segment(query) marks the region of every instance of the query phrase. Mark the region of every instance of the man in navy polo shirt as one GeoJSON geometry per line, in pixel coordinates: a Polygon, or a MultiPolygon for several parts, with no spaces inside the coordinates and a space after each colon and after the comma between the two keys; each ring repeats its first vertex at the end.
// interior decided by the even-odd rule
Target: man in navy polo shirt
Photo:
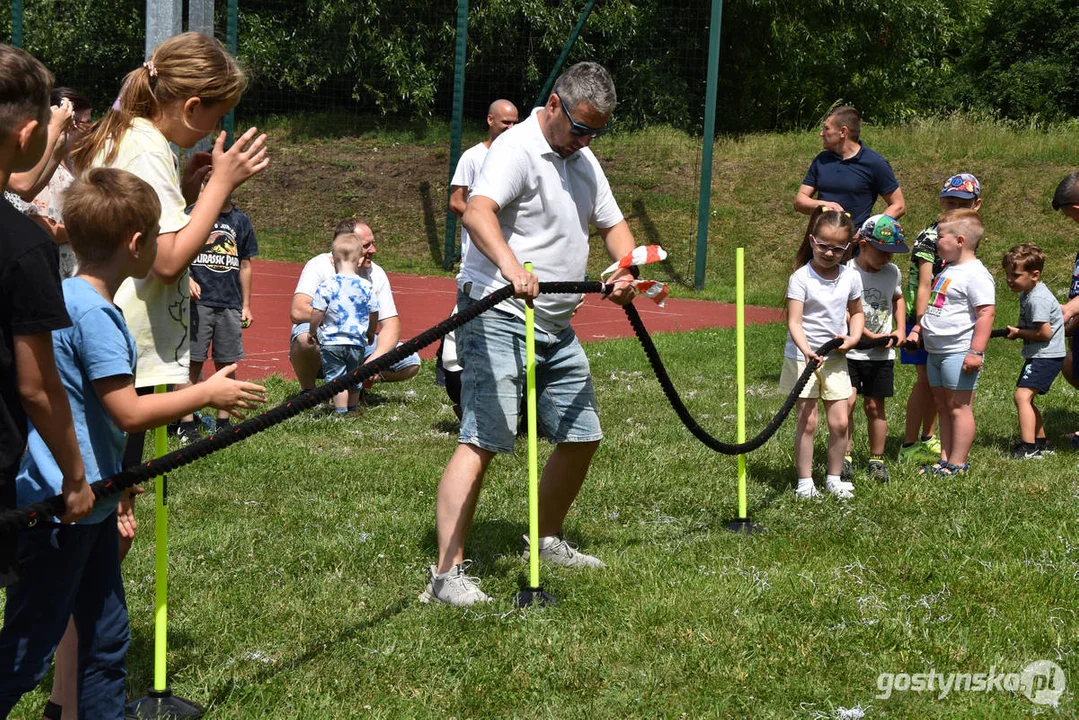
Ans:
{"type": "Polygon", "coordinates": [[[817,207],[847,212],[852,218],[855,227],[859,227],[873,212],[873,206],[879,194],[888,205],[881,212],[898,220],[905,212],[905,203],[901,189],[888,161],[875,151],[860,143],[861,116],[853,107],[841,106],[832,110],[827,117],[820,133],[824,149],[812,162],[794,200],[795,211],[808,215],[817,207]]]}

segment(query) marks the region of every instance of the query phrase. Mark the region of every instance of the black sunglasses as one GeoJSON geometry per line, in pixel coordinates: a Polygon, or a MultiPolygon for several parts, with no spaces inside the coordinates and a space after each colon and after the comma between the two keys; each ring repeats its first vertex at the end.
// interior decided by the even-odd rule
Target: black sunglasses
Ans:
{"type": "Polygon", "coordinates": [[[575,136],[581,137],[588,136],[595,138],[605,134],[610,130],[610,122],[600,128],[594,128],[576,121],[572,116],[564,101],[560,97],[559,100],[563,111],[571,123],[570,133],[575,136]]]}

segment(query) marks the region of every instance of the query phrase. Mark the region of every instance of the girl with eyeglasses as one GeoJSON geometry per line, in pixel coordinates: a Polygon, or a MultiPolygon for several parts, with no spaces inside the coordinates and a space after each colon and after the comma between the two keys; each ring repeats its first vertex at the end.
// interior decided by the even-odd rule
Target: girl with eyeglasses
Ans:
{"type": "Polygon", "coordinates": [[[863,330],[862,285],[859,274],[843,264],[856,231],[848,214],[818,207],[812,213],[788,283],[786,303],[788,329],[780,387],[783,392],[790,393],[809,362],[814,360],[818,365],[796,401],[797,422],[794,455],[797,478],[796,497],[803,499],[818,497],[819,493],[812,478],[814,437],[818,426],[818,398],[823,402],[829,435],[825,491],[843,499],[853,497],[853,485],[840,478],[846,445],[848,422],[847,404],[852,388],[844,353],[857,343],[863,330]],[[814,350],[836,337],[844,339],[841,346],[823,359],[814,350]]]}

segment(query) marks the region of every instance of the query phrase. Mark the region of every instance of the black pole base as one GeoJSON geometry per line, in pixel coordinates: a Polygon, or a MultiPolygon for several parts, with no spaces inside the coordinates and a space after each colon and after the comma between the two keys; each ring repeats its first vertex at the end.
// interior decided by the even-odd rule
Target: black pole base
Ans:
{"type": "Polygon", "coordinates": [[[515,605],[519,607],[525,607],[533,605],[547,606],[549,605],[553,606],[558,604],[557,599],[552,595],[544,591],[542,586],[533,588],[531,587],[521,591],[515,598],[515,605]]]}
{"type": "Polygon", "coordinates": [[[751,535],[751,534],[764,532],[765,528],[752,522],[749,518],[738,518],[729,522],[725,526],[727,530],[738,534],[751,535]]]}
{"type": "Polygon", "coordinates": [[[131,702],[126,706],[125,719],[134,720],[156,718],[199,718],[204,714],[204,710],[200,705],[173,694],[171,688],[167,687],[163,690],[150,689],[146,697],[131,702]]]}

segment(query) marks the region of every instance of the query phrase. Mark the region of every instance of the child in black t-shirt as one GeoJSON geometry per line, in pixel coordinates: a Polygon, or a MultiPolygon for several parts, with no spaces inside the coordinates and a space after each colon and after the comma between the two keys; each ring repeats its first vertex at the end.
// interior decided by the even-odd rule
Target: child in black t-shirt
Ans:
{"type": "MultiPolygon", "coordinates": [[[[55,245],[42,229],[5,201],[0,199],[0,511],[15,507],[15,478],[28,436],[27,417],[42,429],[42,437],[63,473],[63,494],[67,510],[61,521],[71,522],[87,516],[95,499],[87,481],[68,401],[55,366],[51,331],[70,326],[56,270],[59,258],[55,245]]],[[[20,49],[0,44],[0,192],[13,172],[27,171],[37,163],[46,147],[52,75],[39,61],[20,49]]],[[[15,582],[16,538],[0,536],[0,588],[15,582]]]]}
{"type": "MultiPolygon", "coordinates": [[[[250,304],[252,288],[252,258],[258,254],[257,241],[250,218],[233,204],[230,196],[225,202],[203,249],[190,266],[190,294],[191,298],[190,331],[190,376],[192,384],[199,382],[204,364],[211,356],[217,370],[244,358],[242,330],[254,322],[250,304]]],[[[198,426],[192,414],[182,419],[176,433],[184,443],[199,440],[198,426]]],[[[215,426],[219,429],[229,424],[229,414],[219,410],[215,426]]]]}

